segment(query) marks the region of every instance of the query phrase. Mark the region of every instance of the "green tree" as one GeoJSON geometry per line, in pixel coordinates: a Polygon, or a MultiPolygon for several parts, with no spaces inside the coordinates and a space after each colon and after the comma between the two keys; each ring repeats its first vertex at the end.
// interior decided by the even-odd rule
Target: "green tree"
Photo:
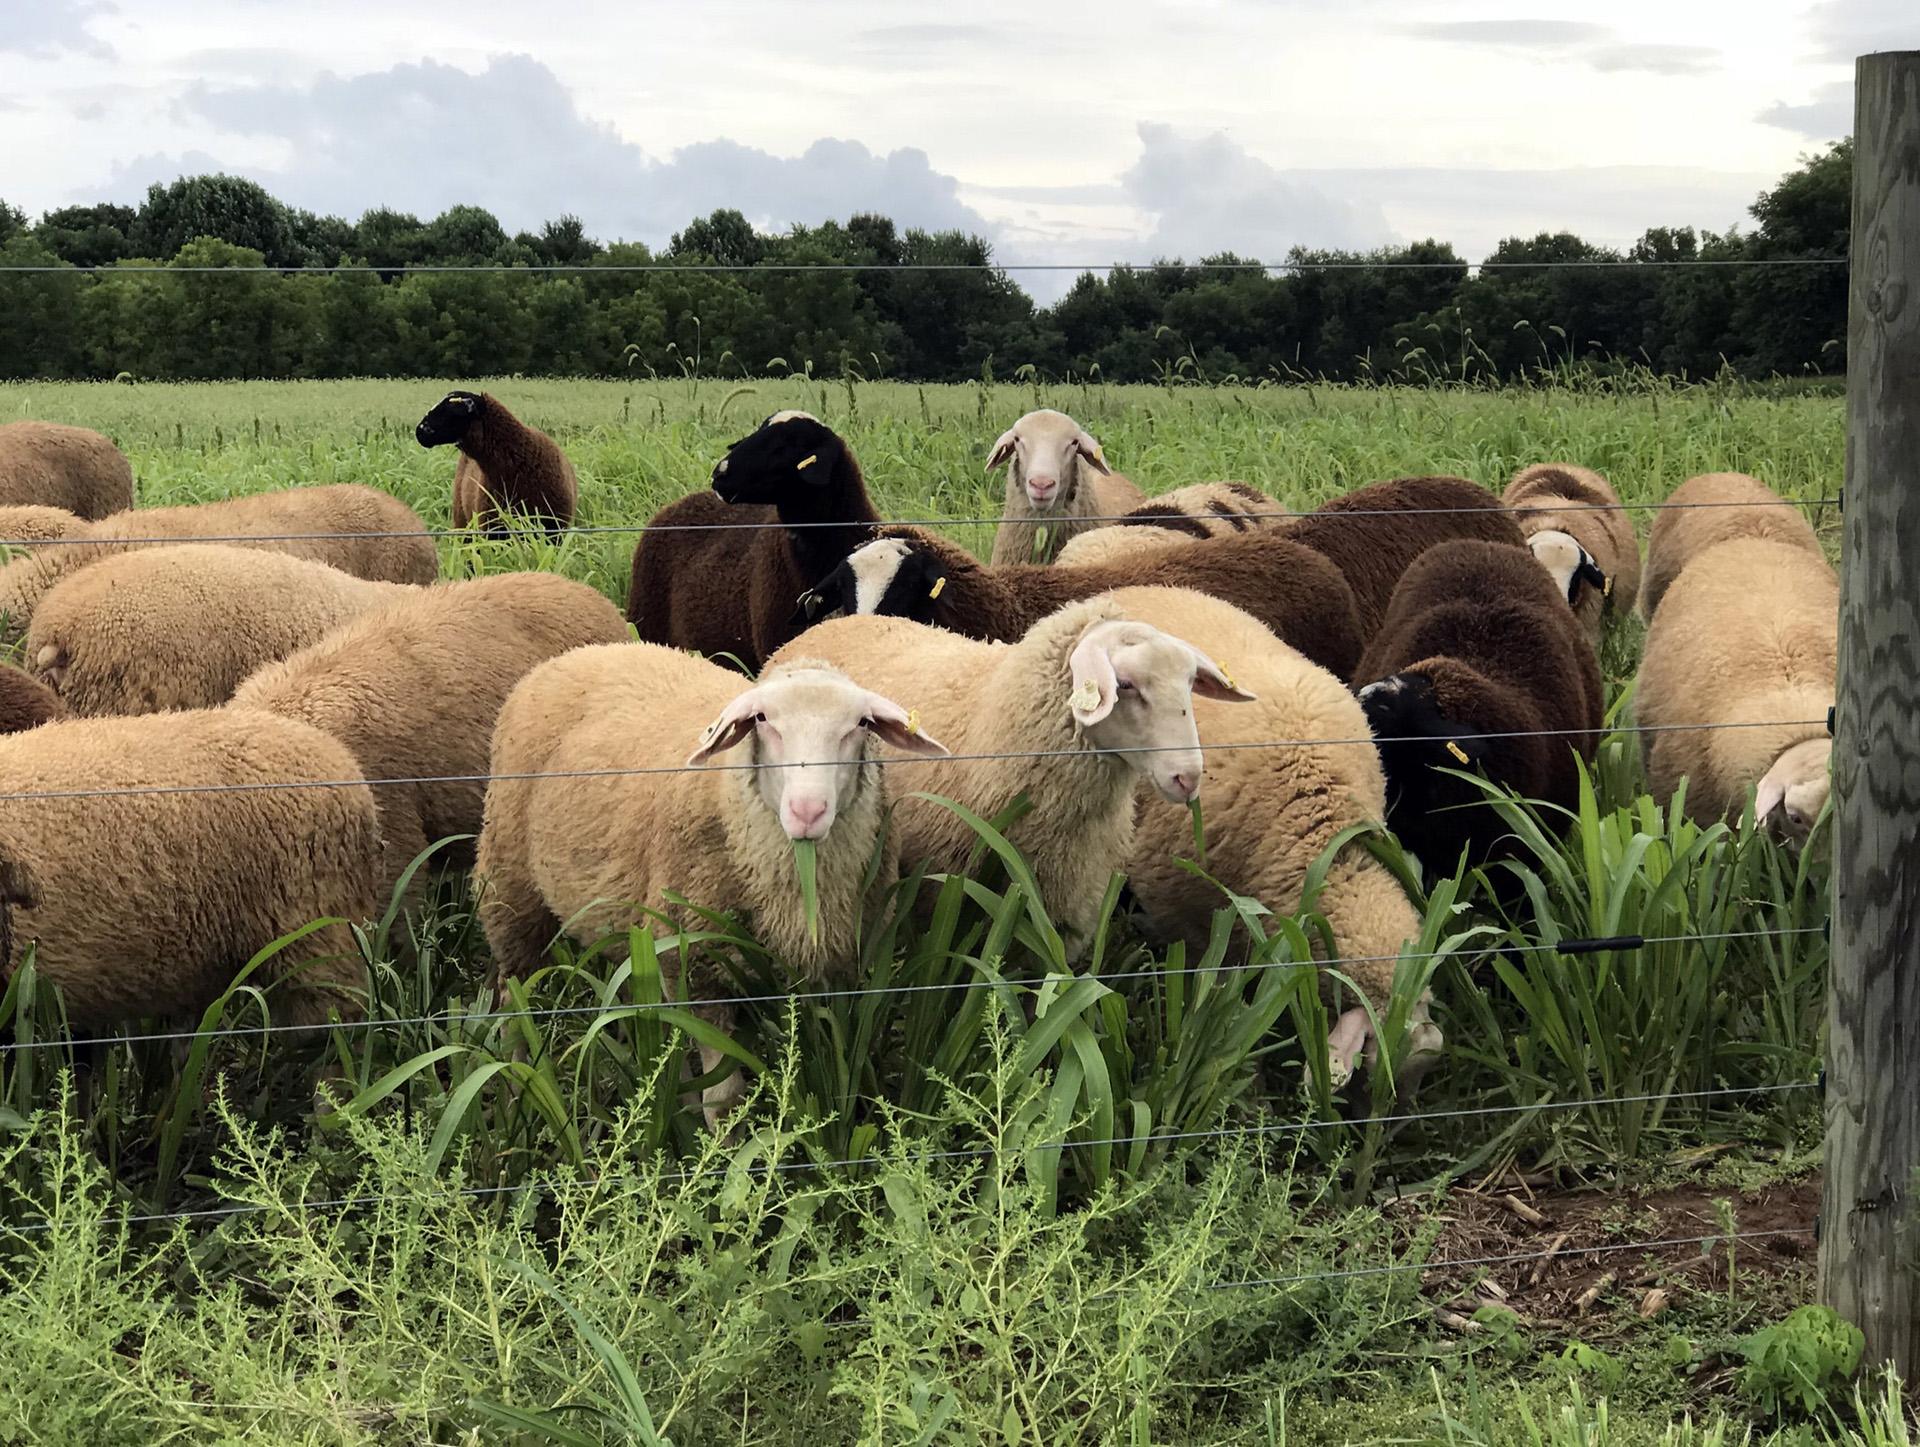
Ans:
{"type": "Polygon", "coordinates": [[[183,247],[196,238],[209,237],[259,253],[266,265],[287,266],[300,264],[288,211],[256,182],[225,174],[183,177],[168,185],[151,185],[135,220],[131,239],[138,254],[164,261],[173,259],[183,247]]]}
{"type": "Polygon", "coordinates": [[[135,254],[132,239],[137,212],[131,207],[103,203],[90,206],[70,206],[47,213],[34,229],[35,237],[63,260],[77,266],[108,266],[135,254]]]}
{"type": "Polygon", "coordinates": [[[1765,264],[1742,270],[1732,328],[1744,343],[1739,359],[1744,370],[1755,373],[1841,372],[1845,365],[1847,269],[1844,265],[1798,264],[1849,255],[1853,145],[1848,139],[1821,153],[1803,158],[1802,165],[1757,199],[1751,209],[1759,229],[1749,240],[1745,254],[1765,264]]]}
{"type": "Polygon", "coordinates": [[[732,209],[720,209],[701,219],[697,219],[672,237],[667,253],[670,259],[727,266],[750,267],[758,264],[767,252],[767,241],[756,233],[740,211],[732,209]]]}

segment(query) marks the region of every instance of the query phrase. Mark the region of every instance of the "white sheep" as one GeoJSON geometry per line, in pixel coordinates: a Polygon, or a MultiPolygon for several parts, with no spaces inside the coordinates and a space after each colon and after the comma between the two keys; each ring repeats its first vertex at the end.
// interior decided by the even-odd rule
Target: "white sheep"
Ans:
{"type": "Polygon", "coordinates": [[[1119,517],[1146,501],[1141,491],[1123,476],[1111,472],[1097,440],[1070,417],[1048,408],[1027,413],[997,439],[987,465],[989,471],[1008,465],[1004,514],[995,535],[990,561],[999,564],[1050,561],[1065,541],[1097,524],[1086,519],[1119,517]]]}

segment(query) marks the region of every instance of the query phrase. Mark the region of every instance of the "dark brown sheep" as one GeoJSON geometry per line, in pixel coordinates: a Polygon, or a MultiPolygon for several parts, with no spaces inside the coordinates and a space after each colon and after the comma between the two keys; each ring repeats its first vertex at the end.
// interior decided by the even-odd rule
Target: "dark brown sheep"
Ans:
{"type": "Polygon", "coordinates": [[[1529,798],[1571,809],[1577,802],[1576,756],[1590,760],[1599,740],[1605,700],[1594,648],[1550,578],[1526,549],[1479,541],[1453,541],[1429,549],[1408,568],[1359,669],[1360,701],[1378,745],[1387,782],[1388,824],[1431,873],[1451,871],[1465,849],[1470,864],[1486,863],[1507,847],[1507,830],[1477,785],[1445,771],[1479,769],[1488,779],[1529,798]]]}
{"type": "Polygon", "coordinates": [[[1345,680],[1362,652],[1351,592],[1332,563],[1317,552],[1271,532],[1237,534],[1166,547],[1116,563],[1086,566],[1022,564],[994,567],[981,564],[957,545],[917,529],[885,528],[875,541],[853,553],[801,602],[797,618],[809,623],[838,612],[905,617],[981,640],[1016,642],[1040,619],[1066,605],[1125,586],[1183,587],[1229,602],[1255,617],[1289,645],[1345,680]]]}
{"type": "Polygon", "coordinates": [[[816,585],[874,532],[881,520],[868,496],[858,461],[842,438],[807,413],[781,411],[732,446],[713,471],[713,491],[684,497],[657,512],[635,548],[626,613],[642,641],[697,651],[719,662],[734,660],[751,672],[801,628],[795,617],[795,598],[816,585]]]}
{"type": "Polygon", "coordinates": [[[48,687],[18,668],[0,666],[0,734],[21,732],[65,715],[66,710],[59,697],[48,687]]]}
{"type": "MultiPolygon", "coordinates": [[[[573,468],[557,444],[544,433],[517,419],[501,401],[485,393],[450,392],[416,426],[416,438],[424,448],[455,444],[460,454],[453,483],[452,520],[457,529],[499,518],[502,514],[521,514],[542,523],[551,534],[573,523],[578,488],[573,468]]],[[[505,536],[506,530],[497,526],[487,530],[490,537],[505,536]]]]}
{"type": "Polygon", "coordinates": [[[1313,513],[1287,522],[1279,532],[1327,556],[1345,577],[1352,590],[1363,642],[1370,643],[1379,631],[1396,588],[1408,566],[1426,550],[1442,542],[1467,538],[1525,549],[1526,542],[1517,522],[1496,496],[1476,483],[1458,477],[1432,476],[1375,482],[1327,503],[1313,513]]]}

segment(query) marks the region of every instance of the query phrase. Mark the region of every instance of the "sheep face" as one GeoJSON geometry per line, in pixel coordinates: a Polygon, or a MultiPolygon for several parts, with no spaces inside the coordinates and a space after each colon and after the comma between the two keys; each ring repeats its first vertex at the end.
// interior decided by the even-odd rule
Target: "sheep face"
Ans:
{"type": "Polygon", "coordinates": [[[1008,484],[1010,499],[1017,489],[1023,491],[1028,504],[1035,512],[1048,512],[1070,505],[1076,493],[1081,462],[1103,474],[1110,472],[1097,441],[1069,416],[1047,408],[1026,414],[998,439],[987,463],[989,471],[1011,463],[1008,484]]]}
{"type": "Polygon", "coordinates": [[[1142,622],[1111,620],[1093,624],[1081,635],[1069,658],[1072,689],[1068,702],[1075,721],[1095,749],[1123,757],[1170,802],[1186,804],[1198,796],[1205,767],[1192,708],[1192,696],[1235,702],[1252,701],[1253,695],[1241,691],[1216,664],[1191,645],[1142,622]]]}
{"type": "Polygon", "coordinates": [[[826,487],[834,477],[845,446],[836,434],[807,413],[794,411],[773,414],[759,429],[731,445],[712,473],[712,489],[728,504],[776,504],[799,489],[826,487]]]}
{"type": "Polygon", "coordinates": [[[420,445],[427,448],[459,443],[464,437],[469,424],[478,416],[482,408],[480,395],[468,392],[457,391],[450,393],[416,424],[416,438],[420,445]]]}
{"type": "Polygon", "coordinates": [[[1590,586],[1605,595],[1609,581],[1595,561],[1571,535],[1555,528],[1533,534],[1527,541],[1535,558],[1554,580],[1557,588],[1571,606],[1579,606],[1582,586],[1590,586]]]}
{"type": "Polygon", "coordinates": [[[755,787],[763,804],[776,816],[789,839],[818,840],[827,836],[841,808],[872,782],[867,767],[870,740],[876,737],[904,752],[927,757],[945,756],[945,747],[919,731],[916,721],[899,704],[864,689],[826,664],[798,663],[774,672],[735,698],[705,732],[687,763],[694,766],[750,738],[755,787]]]}
{"type": "Polygon", "coordinates": [[[1389,814],[1409,805],[1420,815],[1445,804],[1472,802],[1484,796],[1470,788],[1433,771],[1443,769],[1472,770],[1488,757],[1487,740],[1474,729],[1446,717],[1433,677],[1426,671],[1406,671],[1362,687],[1357,696],[1379,752],[1387,786],[1389,814]]]}
{"type": "Polygon", "coordinates": [[[932,626],[935,621],[935,600],[947,575],[933,554],[914,548],[904,539],[882,538],[859,547],[815,587],[798,598],[793,626],[805,627],[833,616],[865,614],[905,618],[932,626]]]}
{"type": "Polygon", "coordinates": [[[1805,841],[1830,794],[1831,739],[1814,737],[1793,746],[1780,755],[1759,782],[1756,789],[1755,816],[1760,823],[1774,828],[1790,840],[1805,841]]]}

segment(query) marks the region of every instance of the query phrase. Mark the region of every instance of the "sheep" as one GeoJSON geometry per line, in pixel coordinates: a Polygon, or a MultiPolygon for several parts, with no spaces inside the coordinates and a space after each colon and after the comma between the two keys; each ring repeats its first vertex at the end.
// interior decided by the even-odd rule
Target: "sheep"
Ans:
{"type": "Polygon", "coordinates": [[[1235,535],[1158,549],[1137,558],[1102,566],[981,565],[956,545],[920,530],[888,528],[874,541],[857,550],[798,604],[798,617],[813,621],[836,612],[904,617],[984,641],[1016,641],[1046,615],[1071,602],[1130,585],[1186,587],[1226,600],[1248,611],[1313,660],[1346,678],[1363,650],[1350,591],[1334,564],[1317,552],[1274,533],[1235,535]]]}
{"type": "Polygon", "coordinates": [[[251,979],[255,985],[275,984],[272,1006],[275,1024],[357,1017],[366,974],[350,925],[374,913],[372,866],[379,843],[374,799],[349,751],[323,733],[297,721],[226,708],[133,718],[59,720],[0,738],[0,773],[8,790],[48,796],[15,799],[0,810],[0,978],[11,976],[30,950],[39,975],[60,988],[69,1025],[87,1030],[152,1015],[196,1020],[258,951],[318,919],[336,919],[277,953],[251,979]]]}
{"type": "Polygon", "coordinates": [[[65,715],[66,709],[59,697],[48,687],[19,668],[0,666],[0,734],[9,734],[36,727],[45,722],[65,715]]]}
{"type": "Polygon", "coordinates": [[[881,520],[869,498],[857,459],[843,440],[808,413],[788,411],[773,414],[756,431],[734,443],[713,471],[713,492],[690,495],[657,512],[634,551],[626,613],[640,640],[694,651],[753,670],[800,629],[792,616],[796,596],[815,585],[873,532],[881,520]]]}
{"type": "Polygon", "coordinates": [[[87,521],[62,508],[36,505],[0,506],[0,545],[0,560],[30,551],[34,544],[81,535],[87,529],[87,521]]]}
{"type": "MultiPolygon", "coordinates": [[[[459,452],[452,492],[452,522],[460,530],[513,512],[532,518],[553,535],[572,524],[576,511],[577,485],[574,469],[559,446],[545,433],[519,420],[502,402],[488,394],[454,390],[417,423],[416,440],[426,449],[454,443],[459,452]]],[[[488,531],[489,537],[505,537],[505,529],[496,526],[488,531]]]]}
{"type": "MultiPolygon", "coordinates": [[[[327,731],[352,751],[369,779],[442,779],[446,782],[384,786],[377,790],[383,837],[381,885],[389,895],[408,865],[431,843],[455,835],[477,835],[481,827],[489,747],[498,711],[521,678],[547,659],[576,648],[625,640],[628,632],[618,610],[596,589],[556,575],[530,572],[502,574],[422,589],[361,615],[308,647],[251,675],[236,689],[232,705],[298,719],[327,731]]],[[[448,858],[469,858],[471,850],[455,848],[448,858]]]]}
{"type": "Polygon", "coordinates": [[[1518,470],[1502,496],[1503,503],[1514,511],[1536,559],[1545,567],[1596,643],[1603,633],[1607,611],[1631,612],[1637,600],[1641,570],[1639,546],[1632,520],[1621,506],[1618,494],[1600,473],[1571,464],[1546,462],[1518,470]]]}
{"type": "Polygon", "coordinates": [[[64,578],[111,556],[164,542],[216,539],[240,547],[255,547],[314,560],[373,581],[427,583],[438,575],[435,544],[417,514],[397,498],[360,485],[330,485],[237,497],[213,502],[123,513],[86,525],[65,543],[40,545],[32,554],[0,566],[0,613],[8,642],[23,633],[42,597],[64,578]]]}
{"type": "Polygon", "coordinates": [[[1739,538],[1762,538],[1797,547],[1824,560],[1826,556],[1816,532],[1799,509],[1753,477],[1739,473],[1725,472],[1697,475],[1686,480],[1671,494],[1665,507],[1657,511],[1650,531],[1641,604],[1644,617],[1651,622],[1665,593],[1692,558],[1719,543],[1739,538]]]}
{"type": "MultiPolygon", "coordinates": [[[[875,740],[911,756],[936,757],[946,752],[901,705],[866,689],[830,666],[803,658],[772,666],[752,685],[718,665],[655,644],[631,643],[578,649],[531,670],[500,710],[475,874],[480,916],[494,958],[496,987],[534,971],[558,934],[589,944],[642,922],[658,936],[707,925],[697,908],[731,911],[776,960],[807,981],[845,974],[857,961],[863,923],[873,917],[898,878],[897,845],[886,825],[886,781],[875,759],[875,740]],[[792,842],[815,840],[817,936],[808,924],[798,885],[792,842]],[[723,768],[693,768],[746,744],[723,768]]],[[[732,1024],[725,969],[698,962],[687,984],[701,1016],[726,1029],[732,1024]]],[[[743,1090],[736,1076],[706,1091],[707,1118],[714,1126],[743,1090]]],[[[669,994],[684,999],[682,955],[664,951],[661,962],[669,994]]],[[[723,1057],[702,1045],[704,1068],[713,1071],[723,1057]]]]}
{"type": "Polygon", "coordinates": [[[1334,563],[1352,589],[1363,645],[1376,637],[1401,576],[1410,564],[1428,548],[1445,541],[1469,538],[1523,548],[1526,541],[1513,517],[1487,489],[1458,477],[1434,476],[1374,482],[1323,505],[1313,513],[1284,522],[1278,534],[1319,551],[1334,563]]]}
{"type": "MultiPolygon", "coordinates": [[[[849,617],[817,625],[774,656],[824,658],[894,697],[912,697],[931,729],[961,755],[1041,755],[1037,757],[977,758],[914,769],[915,790],[944,796],[990,818],[1024,792],[1033,808],[1010,827],[1009,836],[1029,860],[1045,906],[1073,956],[1089,944],[1109,878],[1131,855],[1136,782],[1144,776],[1165,797],[1185,803],[1199,794],[1204,766],[1191,709],[1191,698],[1248,699],[1198,647],[1128,617],[1110,598],[1096,598],[1069,605],[1044,618],[1015,643],[983,643],[901,618],[849,617]]],[[[904,862],[951,873],[963,871],[978,837],[960,817],[923,797],[903,797],[894,808],[904,862]]]]}
{"type": "Polygon", "coordinates": [[[0,425],[0,505],[36,505],[56,507],[92,521],[133,507],[133,479],[129,461],[107,436],[87,429],[40,421],[21,421],[0,425]]]}
{"type": "Polygon", "coordinates": [[[415,593],[413,585],[367,581],[306,558],[214,543],[143,548],[105,559],[58,582],[34,608],[22,655],[73,712],[84,716],[123,715],[212,707],[226,702],[249,674],[314,642],[361,613],[415,593]]]}
{"type": "MultiPolygon", "coordinates": [[[[1205,872],[1220,885],[1285,915],[1299,910],[1307,872],[1343,829],[1386,816],[1385,783],[1362,709],[1337,677],[1306,659],[1249,614],[1226,603],[1182,588],[1121,588],[1108,595],[1126,614],[1177,636],[1206,638],[1238,685],[1257,696],[1251,706],[1229,707],[1198,697],[1193,708],[1206,759],[1208,807],[1204,810],[1205,872]],[[1230,747],[1281,741],[1328,741],[1266,748],[1230,747]]],[[[1355,840],[1334,859],[1314,908],[1329,922],[1340,966],[1383,1019],[1391,995],[1396,960],[1408,940],[1419,938],[1420,919],[1392,874],[1355,840]]],[[[1207,948],[1213,914],[1224,904],[1219,887],[1179,864],[1194,855],[1190,811],[1161,800],[1142,799],[1127,875],[1146,932],[1161,941],[1184,940],[1196,954],[1207,948]]],[[[1378,1047],[1366,1009],[1357,1006],[1342,1013],[1329,1037],[1333,1080],[1344,1084],[1364,1048],[1370,1059],[1378,1047]]],[[[1413,1043],[1403,1087],[1437,1054],[1443,1039],[1424,997],[1413,1008],[1413,1043]]]]}
{"type": "Polygon", "coordinates": [[[1152,551],[1154,548],[1274,526],[1284,512],[1276,501],[1246,484],[1235,482],[1194,484],[1162,494],[1129,512],[1116,523],[1095,527],[1068,540],[1053,559],[1060,565],[1107,564],[1152,551]]]}
{"type": "Polygon", "coordinates": [[[1380,751],[1388,788],[1387,823],[1429,871],[1451,871],[1464,849],[1470,866],[1488,862],[1513,846],[1483,789],[1444,771],[1480,768],[1489,780],[1547,804],[1571,810],[1579,798],[1576,758],[1591,760],[1600,735],[1605,700],[1595,650],[1550,578],[1527,551],[1498,543],[1457,540],[1429,549],[1406,570],[1383,625],[1359,669],[1359,700],[1380,751]]]}
{"type": "Polygon", "coordinates": [[[1003,516],[995,535],[990,561],[995,565],[1049,562],[1064,542],[1098,524],[1088,519],[1121,517],[1146,501],[1144,494],[1126,478],[1110,470],[1099,443],[1073,419],[1049,408],[1028,412],[997,439],[987,464],[988,472],[1009,464],[1003,516]]]}
{"type": "Polygon", "coordinates": [[[1835,698],[1839,593],[1834,571],[1822,556],[1799,544],[1762,537],[1724,541],[1697,553],[1667,588],[1647,632],[1635,702],[1637,722],[1651,731],[1643,735],[1650,790],[1664,803],[1686,782],[1685,812],[1698,823],[1737,818],[1753,788],[1756,820],[1795,838],[1805,838],[1828,796],[1831,743],[1824,722],[1835,698]],[[1690,728],[1697,723],[1738,727],[1690,728]]]}

